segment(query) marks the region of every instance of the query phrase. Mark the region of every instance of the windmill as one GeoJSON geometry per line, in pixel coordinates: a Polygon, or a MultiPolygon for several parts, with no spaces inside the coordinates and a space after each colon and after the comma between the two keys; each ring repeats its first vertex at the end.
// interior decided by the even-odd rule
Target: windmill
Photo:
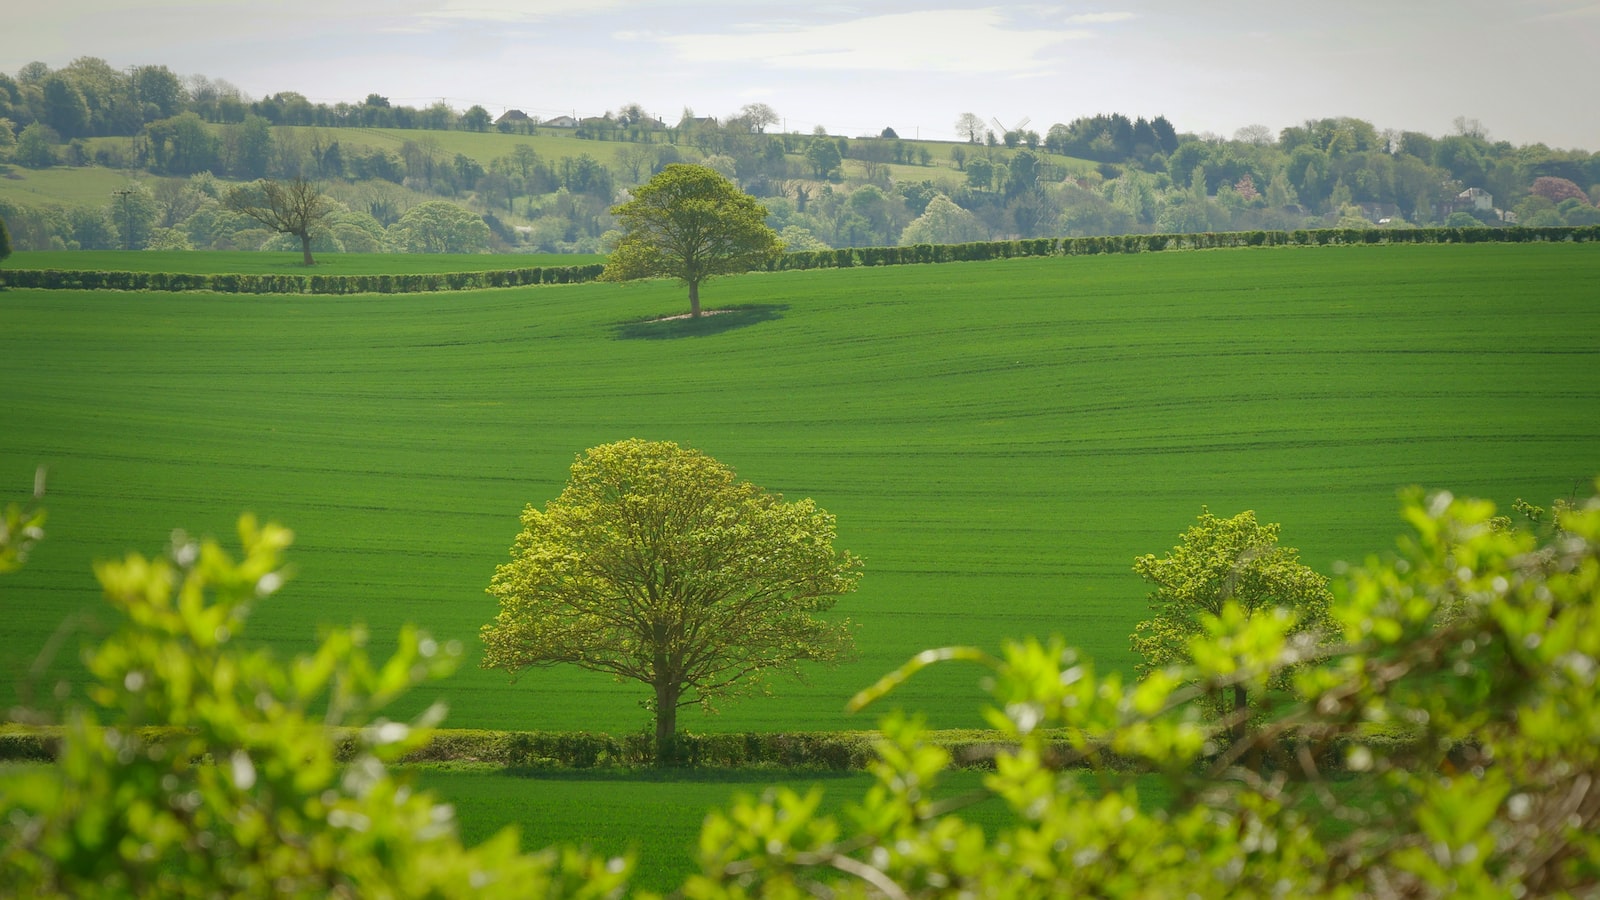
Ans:
{"type": "Polygon", "coordinates": [[[1031,117],[1025,116],[1009,129],[1004,126],[998,118],[992,116],[991,121],[996,127],[999,134],[1005,134],[1015,132],[1020,133],[1031,121],[1031,117]]]}

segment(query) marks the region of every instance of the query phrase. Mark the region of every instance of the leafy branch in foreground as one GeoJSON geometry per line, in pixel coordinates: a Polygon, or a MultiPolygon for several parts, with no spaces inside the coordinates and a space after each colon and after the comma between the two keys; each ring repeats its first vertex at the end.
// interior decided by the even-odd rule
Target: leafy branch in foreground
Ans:
{"type": "Polygon", "coordinates": [[[995,703],[985,714],[1016,746],[997,755],[986,789],[1009,805],[1015,822],[990,838],[932,797],[947,756],[923,741],[920,726],[894,717],[886,725],[875,787],[840,820],[816,814],[818,798],[782,791],[709,817],[701,840],[702,871],[682,888],[687,897],[795,896],[822,890],[833,896],[1449,896],[1585,895],[1600,889],[1600,505],[1593,498],[1559,513],[1559,528],[1546,536],[1504,527],[1489,503],[1413,494],[1403,507],[1413,532],[1395,560],[1369,562],[1349,575],[1329,612],[1333,634],[1298,633],[1295,614],[1249,615],[1235,601],[1202,616],[1186,661],[1153,670],[1137,684],[1103,672],[1058,641],[1013,643],[998,659],[968,647],[923,653],[855,698],[857,708],[874,701],[925,666],[956,658],[985,667],[995,703]],[[1257,692],[1287,675],[1288,697],[1242,739],[1200,709],[1205,696],[1240,685],[1257,692]]]}
{"type": "Polygon", "coordinates": [[[460,845],[450,810],[387,770],[385,764],[424,742],[443,708],[436,707],[412,723],[389,721],[379,711],[403,691],[452,671],[461,651],[408,627],[389,660],[369,659],[363,630],[330,630],[314,653],[286,661],[236,644],[251,605],[273,594],[284,580],[279,557],[292,538],[287,530],[246,517],[238,523],[243,556],[235,560],[216,543],[175,535],[167,558],[129,557],[96,566],[107,600],[124,618],[118,630],[87,655],[94,708],[76,710],[63,728],[58,764],[4,775],[0,806],[0,895],[41,897],[108,896],[522,897],[532,893],[608,897],[625,881],[627,865],[568,850],[523,855],[510,828],[475,849],[460,845]],[[344,759],[341,745],[354,736],[354,759],[344,759]]]}
{"type": "MultiPolygon", "coordinates": [[[[820,793],[777,792],[708,816],[699,847],[701,870],[678,889],[681,897],[1188,896],[1586,896],[1600,892],[1600,507],[1594,497],[1558,510],[1554,529],[1515,530],[1486,503],[1415,493],[1402,509],[1411,529],[1394,560],[1372,560],[1347,575],[1328,610],[1330,633],[1299,632],[1295,614],[1247,615],[1235,601],[1203,616],[1186,658],[1129,683],[1056,641],[1012,643],[997,657],[969,647],[926,651],[861,693],[852,705],[866,707],[927,666],[960,659],[983,666],[994,703],[984,714],[1014,746],[999,753],[984,788],[1008,806],[1013,820],[991,836],[958,814],[966,798],[937,799],[948,753],[926,742],[921,724],[894,715],[885,722],[873,787],[840,818],[819,814],[820,793]],[[1241,685],[1254,692],[1287,675],[1286,696],[1240,741],[1201,708],[1205,696],[1241,685]]],[[[615,896],[626,888],[627,865],[567,849],[522,856],[510,831],[473,850],[456,841],[448,813],[383,767],[425,737],[427,722],[388,722],[378,709],[402,690],[450,669],[455,653],[408,629],[389,661],[370,662],[359,631],[330,632],[317,652],[288,662],[234,645],[249,606],[278,588],[287,531],[242,520],[243,559],[178,535],[166,560],[130,556],[97,572],[125,625],[89,655],[95,708],[73,715],[58,766],[3,773],[0,814],[0,893],[20,895],[615,896]],[[360,735],[354,761],[342,764],[325,718],[360,735]]]]}
{"type": "Polygon", "coordinates": [[[43,525],[46,519],[46,512],[40,504],[44,494],[45,470],[41,467],[36,473],[33,493],[29,501],[9,501],[0,512],[0,575],[15,571],[23,566],[32,547],[44,537],[43,525]]]}

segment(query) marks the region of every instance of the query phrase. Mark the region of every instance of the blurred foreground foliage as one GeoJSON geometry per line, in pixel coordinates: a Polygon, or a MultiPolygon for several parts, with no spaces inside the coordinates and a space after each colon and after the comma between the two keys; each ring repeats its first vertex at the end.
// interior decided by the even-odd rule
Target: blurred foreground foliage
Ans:
{"type": "MultiPolygon", "coordinates": [[[[820,794],[776,791],[709,815],[700,842],[701,870],[677,890],[682,897],[1159,896],[1590,896],[1600,889],[1600,620],[1600,502],[1560,504],[1547,519],[1519,529],[1484,502],[1414,492],[1402,504],[1409,531],[1396,554],[1343,572],[1320,634],[1298,630],[1294,614],[1249,616],[1231,605],[1206,615],[1185,659],[1129,682],[1056,641],[1012,643],[997,657],[970,647],[924,652],[851,701],[865,707],[926,666],[961,660],[979,664],[994,701],[987,718],[1012,744],[999,752],[985,790],[1010,805],[1015,822],[989,835],[960,816],[967,799],[936,799],[935,787],[950,759],[916,722],[894,714],[884,721],[873,787],[839,817],[818,814],[820,794]],[[1239,685],[1276,698],[1246,733],[1204,709],[1203,697],[1239,685]]],[[[317,653],[285,663],[233,645],[248,606],[277,587],[285,530],[244,520],[238,562],[212,544],[175,539],[169,560],[134,558],[100,567],[99,577],[127,623],[90,656],[95,705],[70,721],[59,764],[4,777],[0,890],[17,894],[440,896],[625,894],[630,865],[569,849],[522,855],[510,831],[473,850],[459,846],[446,811],[383,766],[425,739],[428,721],[396,724],[378,715],[384,702],[454,665],[455,650],[408,631],[391,660],[368,661],[359,631],[329,632],[317,653]],[[335,761],[331,728],[362,724],[363,752],[350,764],[335,761]],[[143,746],[134,729],[152,724],[184,726],[186,741],[143,746]]]]}
{"type": "Polygon", "coordinates": [[[459,844],[451,812],[384,766],[419,744],[443,710],[435,707],[414,723],[389,721],[379,711],[404,691],[452,671],[461,651],[408,628],[393,656],[381,661],[369,658],[362,629],[330,630],[314,653],[286,661],[236,643],[252,604],[273,594],[284,581],[280,556],[292,538],[288,530],[245,517],[238,523],[242,555],[236,559],[215,542],[175,534],[166,558],[135,555],[96,566],[106,598],[123,617],[120,627],[88,655],[91,706],[74,712],[64,725],[59,759],[53,768],[33,768],[0,780],[0,895],[33,897],[118,896],[520,897],[539,892],[604,897],[625,879],[628,865],[564,849],[524,856],[512,829],[471,850],[459,844]],[[338,732],[358,728],[361,746],[351,761],[337,759],[338,732]],[[147,740],[150,726],[161,726],[159,739],[147,740]]]}

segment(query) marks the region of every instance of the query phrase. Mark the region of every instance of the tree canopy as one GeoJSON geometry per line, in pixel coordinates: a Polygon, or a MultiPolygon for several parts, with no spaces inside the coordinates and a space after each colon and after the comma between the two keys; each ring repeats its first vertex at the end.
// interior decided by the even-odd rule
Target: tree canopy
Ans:
{"type": "Polygon", "coordinates": [[[705,454],[670,443],[632,439],[591,448],[574,462],[566,488],[542,510],[527,506],[508,562],[497,568],[488,590],[499,602],[499,614],[480,632],[486,648],[482,666],[518,672],[526,668],[570,664],[652,686],[658,762],[671,762],[677,709],[755,690],[768,669],[791,668],[799,661],[833,662],[853,650],[849,623],[820,617],[859,580],[861,561],[849,552],[834,550],[835,518],[807,499],[790,503],[736,478],[731,469],[705,454]]]}
{"type": "Polygon", "coordinates": [[[612,255],[601,278],[614,281],[656,276],[673,276],[688,286],[692,316],[700,316],[699,285],[708,278],[759,268],[782,250],[782,241],[765,223],[767,210],[712,168],[675,162],[634,190],[632,199],[611,209],[623,231],[623,238],[612,255]]]}
{"type": "Polygon", "coordinates": [[[1015,642],[998,658],[970,646],[924,652],[851,701],[859,709],[931,664],[958,659],[983,666],[992,700],[987,719],[1014,744],[998,753],[986,786],[1015,817],[995,834],[934,797],[940,772],[952,759],[917,723],[890,716],[873,786],[847,819],[819,813],[820,794],[783,790],[709,816],[700,838],[703,875],[691,879],[684,892],[693,897],[804,896],[810,889],[837,897],[1165,897],[1451,897],[1590,896],[1600,887],[1600,807],[1595,788],[1600,771],[1600,504],[1591,498],[1559,513],[1559,530],[1544,536],[1508,526],[1489,503],[1409,493],[1403,514],[1413,529],[1398,555],[1353,569],[1329,610],[1333,644],[1296,639],[1290,618],[1240,616],[1232,602],[1218,615],[1201,612],[1190,658],[1131,686],[1058,640],[1015,642]],[[1292,690],[1244,744],[1226,745],[1225,726],[1196,716],[1195,702],[1234,684],[1264,685],[1292,672],[1292,690]],[[1254,749],[1271,760],[1264,770],[1238,765],[1254,749]]]}
{"type": "Polygon", "coordinates": [[[226,196],[226,207],[258,222],[271,230],[300,238],[304,265],[314,265],[312,253],[312,232],[334,209],[319,187],[299,175],[287,182],[265,180],[233,189],[226,196]]]}
{"type": "MultiPolygon", "coordinates": [[[[983,791],[952,799],[938,785],[952,758],[920,724],[895,713],[882,720],[872,785],[844,817],[824,812],[820,787],[801,795],[783,787],[708,815],[699,838],[698,869],[675,893],[688,898],[831,897],[1289,896],[1310,897],[1592,896],[1600,886],[1600,690],[1600,499],[1559,501],[1548,511],[1518,503],[1534,528],[1519,528],[1485,502],[1409,492],[1403,512],[1412,529],[1396,555],[1351,569],[1330,607],[1330,643],[1297,638],[1287,617],[1202,613],[1189,658],[1132,684],[1057,640],[1009,643],[998,658],[971,646],[924,651],[850,701],[855,710],[875,702],[926,667],[953,660],[979,664],[993,704],[984,713],[999,737],[983,791]],[[1290,690],[1243,746],[1224,744],[1225,723],[1208,722],[1194,710],[1201,697],[1238,683],[1260,687],[1292,671],[1290,690]],[[964,807],[989,798],[1009,814],[1001,825],[971,822],[964,807]],[[1269,761],[1259,769],[1238,765],[1253,748],[1269,761]]],[[[627,890],[631,864],[570,847],[523,854],[511,829],[472,849],[456,838],[450,809],[385,764],[427,744],[438,707],[406,724],[379,712],[412,685],[447,674],[461,651],[407,627],[389,660],[370,659],[361,630],[329,630],[314,653],[286,660],[236,641],[251,609],[279,589],[287,530],[241,519],[242,557],[176,533],[164,559],[131,555],[95,569],[117,622],[85,655],[93,685],[54,736],[59,762],[7,770],[0,795],[0,894],[35,897],[168,896],[617,897],[627,890]]]]}
{"type": "Polygon", "coordinates": [[[428,253],[475,253],[488,251],[492,231],[481,217],[446,201],[427,201],[411,208],[401,217],[392,230],[392,239],[397,247],[405,252],[428,253]]]}
{"type": "MultiPolygon", "coordinates": [[[[1327,627],[1327,611],[1332,598],[1327,579],[1299,562],[1296,549],[1278,546],[1279,525],[1258,523],[1252,510],[1222,520],[1204,509],[1195,524],[1183,533],[1181,542],[1161,559],[1149,553],[1134,560],[1134,570],[1154,586],[1148,601],[1156,615],[1138,624],[1130,642],[1139,656],[1138,671],[1146,675],[1171,666],[1192,663],[1191,641],[1205,633],[1206,618],[1234,614],[1247,621],[1253,617],[1284,615],[1293,634],[1310,632],[1327,627]]],[[[1217,693],[1209,696],[1214,711],[1229,718],[1235,739],[1242,739],[1250,714],[1247,684],[1232,685],[1231,704],[1217,693]]]]}
{"type": "MultiPolygon", "coordinates": [[[[444,709],[437,704],[410,722],[389,720],[380,711],[406,690],[454,671],[461,649],[407,626],[387,660],[370,657],[362,629],[327,629],[314,652],[289,659],[238,642],[253,607],[271,597],[286,580],[281,557],[293,538],[287,529],[246,516],[239,519],[240,556],[216,542],[175,532],[167,554],[150,558],[134,553],[95,566],[110,612],[109,632],[83,655],[92,680],[88,698],[53,733],[60,746],[55,766],[27,765],[4,773],[0,801],[0,895],[24,897],[431,897],[607,896],[627,879],[627,863],[587,853],[522,855],[509,828],[478,847],[466,847],[457,834],[452,810],[388,765],[424,743],[444,709]]],[[[0,575],[14,568],[44,518],[35,500],[6,506],[6,523],[24,522],[24,532],[0,530],[0,575]]],[[[8,721],[36,721],[38,712],[11,708],[8,721]]]]}

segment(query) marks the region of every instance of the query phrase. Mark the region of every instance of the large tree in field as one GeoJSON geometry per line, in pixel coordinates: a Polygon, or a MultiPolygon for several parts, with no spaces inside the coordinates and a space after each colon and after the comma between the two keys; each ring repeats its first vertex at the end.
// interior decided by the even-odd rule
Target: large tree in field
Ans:
{"type": "Polygon", "coordinates": [[[672,164],[633,191],[632,199],[611,209],[625,233],[601,276],[603,280],[619,281],[652,276],[672,276],[688,285],[692,317],[700,316],[699,285],[712,276],[748,271],[763,265],[782,250],[782,241],[765,223],[767,211],[754,199],[714,170],[700,165],[672,164]]]}
{"type": "Polygon", "coordinates": [[[564,491],[541,511],[531,505],[524,510],[509,562],[498,567],[487,591],[499,600],[499,614],[481,633],[486,648],[482,666],[518,672],[526,668],[569,664],[651,685],[658,765],[674,761],[677,709],[761,688],[763,672],[804,661],[834,662],[853,650],[849,623],[820,617],[859,580],[860,559],[834,547],[835,519],[808,499],[790,503],[736,478],[732,469],[703,454],[671,443],[632,439],[591,448],[576,460],[564,491]]]}
{"type": "Polygon", "coordinates": [[[225,204],[230,210],[246,216],[277,232],[297,236],[301,242],[305,266],[314,265],[311,247],[311,233],[333,210],[331,203],[318,186],[302,177],[298,176],[286,183],[273,180],[265,180],[235,188],[226,195],[225,204]]]}
{"type": "MultiPolygon", "coordinates": [[[[1196,524],[1183,533],[1182,541],[1162,559],[1150,554],[1135,559],[1134,570],[1155,586],[1148,598],[1156,616],[1138,624],[1132,638],[1132,648],[1141,658],[1137,668],[1142,675],[1171,666],[1192,664],[1190,646],[1192,639],[1205,635],[1204,616],[1225,616],[1225,608],[1232,606],[1246,620],[1282,609],[1296,617],[1295,633],[1325,628],[1332,596],[1326,578],[1298,561],[1298,550],[1278,546],[1279,524],[1259,524],[1252,510],[1222,520],[1203,510],[1196,524]]],[[[1214,711],[1230,721],[1233,740],[1242,743],[1247,733],[1252,699],[1243,681],[1232,686],[1231,696],[1214,695],[1207,698],[1214,711]]]]}

